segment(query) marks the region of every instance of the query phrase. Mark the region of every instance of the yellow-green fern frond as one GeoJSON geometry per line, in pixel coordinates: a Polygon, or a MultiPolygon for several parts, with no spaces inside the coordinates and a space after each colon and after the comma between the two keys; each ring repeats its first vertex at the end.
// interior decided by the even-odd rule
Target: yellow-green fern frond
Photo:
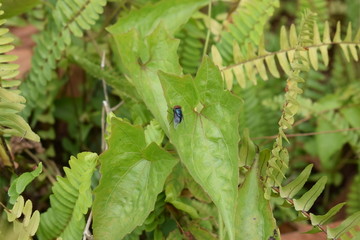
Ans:
{"type": "Polygon", "coordinates": [[[11,236],[15,239],[31,239],[32,236],[34,236],[38,228],[40,220],[40,215],[39,211],[32,211],[32,203],[29,199],[25,202],[23,197],[21,195],[17,198],[16,202],[11,210],[6,209],[7,218],[8,222],[13,222],[13,234],[7,232],[6,236],[11,236]]]}
{"type": "Polygon", "coordinates": [[[275,9],[279,7],[279,0],[252,0],[250,1],[241,1],[238,7],[231,16],[228,21],[225,22],[224,26],[226,30],[221,36],[220,42],[216,45],[219,50],[224,61],[224,64],[227,65],[231,63],[233,59],[234,55],[233,50],[233,43],[235,42],[241,49],[243,54],[246,54],[248,49],[246,48],[249,43],[256,45],[260,39],[263,34],[263,30],[265,25],[273,14],[275,9]]]}
{"type": "Polygon", "coordinates": [[[41,221],[38,233],[37,234],[40,240],[47,239],[54,239],[61,236],[64,239],[81,239],[82,234],[85,226],[85,220],[84,216],[92,204],[91,185],[91,178],[96,166],[98,157],[96,153],[84,152],[77,155],[77,158],[71,157],[69,162],[70,168],[64,168],[67,177],[57,177],[57,181],[52,188],[53,193],[50,197],[50,204],[51,206],[45,213],[41,214],[41,221]]]}
{"type": "MultiPolygon", "coordinates": [[[[14,136],[23,137],[31,140],[38,141],[40,140],[38,135],[33,132],[30,127],[24,119],[17,114],[24,108],[25,98],[20,95],[18,90],[12,89],[20,84],[20,81],[10,80],[18,75],[18,65],[11,63],[17,59],[17,56],[13,55],[7,55],[6,53],[12,50],[15,47],[11,44],[14,39],[5,35],[10,30],[2,27],[0,30],[0,136],[4,135],[7,136],[14,136]]],[[[0,27],[7,21],[3,19],[0,22],[0,27]]]]}
{"type": "MultiPolygon", "coordinates": [[[[235,64],[222,67],[222,71],[228,83],[231,79],[235,78],[242,88],[250,83],[257,84],[257,75],[264,80],[268,80],[268,71],[274,78],[279,78],[280,74],[276,62],[276,58],[281,68],[286,74],[290,74],[290,64],[294,56],[299,36],[294,25],[291,25],[289,32],[282,26],[280,36],[280,50],[273,52],[268,52],[265,48],[263,39],[259,42],[257,50],[251,45],[246,46],[247,55],[243,55],[241,47],[235,42],[232,50],[235,64]]],[[[338,22],[333,40],[330,36],[330,28],[328,22],[325,22],[324,32],[320,34],[319,28],[317,23],[312,24],[312,29],[309,29],[310,26],[306,26],[306,30],[312,34],[303,39],[301,55],[304,60],[308,60],[313,69],[318,70],[319,64],[319,57],[327,67],[329,63],[329,48],[333,45],[339,45],[348,61],[353,60],[358,61],[359,55],[357,48],[360,48],[360,28],[355,36],[353,36],[352,28],[349,22],[345,38],[341,40],[341,27],[340,22],[338,22]]]]}

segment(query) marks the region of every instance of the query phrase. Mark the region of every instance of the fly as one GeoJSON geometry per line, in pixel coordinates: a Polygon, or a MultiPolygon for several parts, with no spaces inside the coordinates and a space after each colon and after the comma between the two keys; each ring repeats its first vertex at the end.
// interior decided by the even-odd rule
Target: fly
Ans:
{"type": "Polygon", "coordinates": [[[174,125],[175,129],[179,123],[180,124],[183,120],[183,115],[181,106],[176,105],[176,106],[173,107],[173,114],[174,120],[173,118],[174,125]]]}

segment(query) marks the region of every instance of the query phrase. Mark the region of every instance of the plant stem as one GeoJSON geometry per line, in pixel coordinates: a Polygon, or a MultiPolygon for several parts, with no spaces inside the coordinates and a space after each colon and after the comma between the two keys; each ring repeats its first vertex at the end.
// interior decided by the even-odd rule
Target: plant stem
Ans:
{"type": "Polygon", "coordinates": [[[212,4],[212,0],[209,0],[208,10],[209,24],[208,28],[207,33],[205,44],[203,52],[203,58],[206,55],[208,47],[210,36],[211,24],[211,20],[212,4]]]}
{"type": "Polygon", "coordinates": [[[220,213],[221,212],[218,212],[219,226],[219,240],[223,240],[224,239],[224,235],[223,222],[222,217],[220,213]]]}

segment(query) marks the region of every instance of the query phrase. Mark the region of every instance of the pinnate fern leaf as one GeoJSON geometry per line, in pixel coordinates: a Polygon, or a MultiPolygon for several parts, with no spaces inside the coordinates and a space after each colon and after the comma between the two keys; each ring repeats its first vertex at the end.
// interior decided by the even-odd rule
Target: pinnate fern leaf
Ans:
{"type": "Polygon", "coordinates": [[[64,1],[57,1],[56,7],[52,13],[53,18],[50,22],[46,30],[39,35],[36,40],[37,45],[32,61],[32,69],[22,89],[24,95],[28,100],[28,108],[25,114],[27,117],[33,108],[38,107],[47,108],[50,103],[38,105],[38,101],[47,102],[46,99],[48,89],[43,87],[50,85],[48,84],[53,78],[53,72],[56,67],[56,61],[60,59],[65,48],[71,44],[71,36],[82,37],[84,30],[89,30],[99,17],[99,15],[103,12],[103,8],[106,4],[106,0],[68,0],[64,1]]]}
{"type": "Polygon", "coordinates": [[[360,183],[360,174],[357,174],[354,179],[349,191],[348,196],[348,203],[346,211],[349,214],[355,213],[356,211],[360,211],[360,187],[359,189],[360,183]]]}
{"type": "MultiPolygon", "coordinates": [[[[33,132],[27,123],[18,113],[24,109],[25,98],[19,95],[19,91],[12,89],[14,87],[20,84],[20,81],[8,80],[17,76],[19,72],[17,64],[9,63],[17,59],[17,56],[13,55],[7,55],[6,53],[12,50],[15,47],[11,44],[14,39],[5,35],[9,30],[6,28],[0,28],[0,135],[6,135],[23,137],[31,140],[38,141],[40,140],[39,136],[33,132]]],[[[4,24],[6,20],[1,18],[0,22],[0,26],[4,24]]],[[[0,14],[3,14],[3,10],[0,14]]]]}
{"type": "Polygon", "coordinates": [[[225,28],[229,31],[224,31],[221,37],[221,41],[217,45],[217,47],[221,53],[225,64],[228,64],[232,62],[234,56],[233,49],[233,43],[235,42],[244,52],[242,53],[246,54],[247,50],[248,43],[257,44],[263,34],[263,30],[265,25],[273,14],[275,9],[279,7],[279,0],[253,0],[251,1],[241,1],[238,7],[231,16],[232,23],[225,23],[225,28]]]}
{"type": "MultiPolygon", "coordinates": [[[[264,80],[268,80],[268,71],[274,78],[279,78],[279,70],[276,62],[276,58],[281,68],[286,74],[290,74],[291,68],[290,63],[292,62],[296,48],[297,43],[303,34],[297,32],[295,26],[292,24],[288,32],[285,27],[281,27],[280,38],[280,50],[273,52],[268,52],[265,48],[263,38],[258,42],[256,50],[251,44],[241,46],[235,41],[231,50],[233,54],[235,64],[222,67],[222,72],[227,80],[234,78],[238,81],[241,87],[246,87],[248,82],[257,83],[257,76],[264,80]]],[[[357,48],[360,48],[360,28],[357,34],[353,37],[352,27],[350,22],[348,25],[345,38],[341,40],[341,26],[339,21],[337,24],[336,31],[332,40],[330,34],[330,28],[328,22],[325,22],[322,34],[320,33],[318,23],[310,24],[305,31],[311,33],[302,44],[301,56],[305,59],[309,60],[310,66],[317,71],[319,67],[319,56],[321,56],[323,62],[327,67],[329,63],[329,47],[333,45],[339,45],[347,61],[353,60],[358,61],[359,57],[357,48]]],[[[222,56],[225,51],[217,46],[222,56]]]]}
{"type": "Polygon", "coordinates": [[[61,236],[64,239],[81,239],[82,234],[85,226],[85,220],[84,216],[92,204],[91,186],[91,178],[96,166],[98,157],[96,153],[84,152],[77,155],[77,158],[71,157],[69,162],[70,168],[64,168],[67,177],[57,177],[57,181],[52,188],[53,193],[50,197],[50,202],[51,206],[45,213],[41,214],[41,223],[37,235],[40,240],[47,239],[53,239],[61,236]]]}
{"type": "Polygon", "coordinates": [[[40,219],[40,215],[39,211],[32,211],[32,203],[29,199],[25,202],[23,197],[20,195],[17,199],[12,209],[8,211],[6,208],[7,219],[9,222],[13,222],[13,232],[19,237],[16,239],[29,239],[34,236],[39,226],[40,219]]]}

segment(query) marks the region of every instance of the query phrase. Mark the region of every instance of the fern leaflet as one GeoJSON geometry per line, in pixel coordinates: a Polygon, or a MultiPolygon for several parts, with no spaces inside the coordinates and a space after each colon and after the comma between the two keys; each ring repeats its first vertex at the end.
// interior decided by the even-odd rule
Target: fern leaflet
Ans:
{"type": "Polygon", "coordinates": [[[84,152],[77,155],[78,158],[72,157],[69,162],[70,168],[64,168],[67,177],[57,177],[57,182],[52,188],[53,193],[50,197],[50,202],[51,206],[45,213],[41,214],[41,221],[38,233],[37,234],[40,240],[47,239],[53,239],[61,236],[64,239],[81,239],[85,225],[85,220],[84,216],[92,204],[91,186],[91,178],[96,166],[98,157],[96,153],[84,152]]]}

